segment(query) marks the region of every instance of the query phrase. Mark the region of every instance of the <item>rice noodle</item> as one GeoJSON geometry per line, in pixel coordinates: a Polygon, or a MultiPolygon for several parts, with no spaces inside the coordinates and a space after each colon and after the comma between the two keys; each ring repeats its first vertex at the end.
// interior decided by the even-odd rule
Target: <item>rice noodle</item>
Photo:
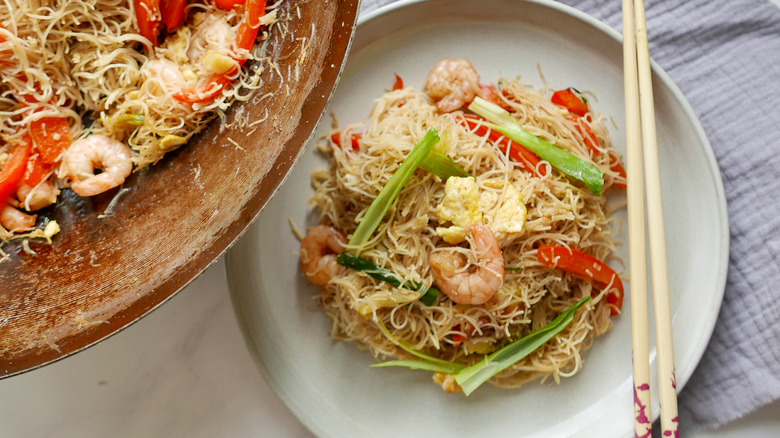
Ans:
{"type": "MultiPolygon", "coordinates": [[[[534,379],[558,381],[575,374],[582,365],[582,352],[589,348],[594,338],[608,331],[612,324],[604,290],[589,282],[540,264],[535,249],[544,244],[567,245],[604,260],[615,248],[608,206],[604,197],[597,196],[556,170],[543,177],[532,176],[485,137],[478,136],[457,122],[461,112],[441,114],[426,94],[410,87],[388,93],[378,99],[366,123],[347,125],[329,134],[339,133],[341,139],[349,139],[353,133],[363,132],[359,151],[327,141],[318,146],[330,158],[331,168],[316,170],[312,176],[315,194],[309,202],[319,210],[321,223],[335,227],[350,236],[378,193],[429,128],[437,128],[443,139],[437,147],[475,177],[480,190],[500,197],[510,183],[520,192],[527,208],[527,221],[521,234],[504,238],[501,244],[505,264],[518,270],[507,270],[502,287],[485,305],[460,305],[442,294],[431,307],[417,301],[418,294],[368,277],[363,273],[346,268],[323,288],[316,299],[333,320],[332,335],[369,349],[377,359],[394,358],[414,359],[381,333],[379,323],[385,324],[394,336],[425,354],[467,365],[480,361],[485,355],[541,327],[583,297],[593,295],[593,301],[578,312],[574,322],[545,346],[496,376],[491,382],[503,387],[515,387],[534,379]],[[454,335],[467,338],[462,344],[454,341],[454,335]]],[[[477,254],[466,245],[453,246],[445,243],[435,230],[438,224],[437,207],[444,197],[444,181],[432,174],[419,169],[400,193],[394,205],[360,255],[406,278],[432,286],[429,256],[434,251],[457,251],[468,256],[469,263],[477,263],[477,254]]],[[[614,180],[606,154],[593,158],[579,133],[561,108],[551,103],[547,96],[524,85],[519,79],[501,79],[504,104],[512,107],[522,127],[595,164],[605,171],[606,190],[614,180]]],[[[603,149],[617,155],[601,117],[589,121],[603,149]]],[[[487,224],[495,218],[496,210],[482,210],[487,224]]],[[[452,383],[439,374],[433,379],[446,388],[452,383]]]]}
{"type": "MultiPolygon", "coordinates": [[[[102,134],[126,144],[131,148],[134,171],[156,162],[166,153],[182,145],[235,102],[251,99],[253,91],[262,85],[260,75],[268,64],[264,33],[259,34],[261,40],[249,54],[234,47],[219,55],[234,58],[248,58],[258,61],[240,70],[232,84],[224,87],[214,100],[204,103],[184,103],[172,97],[176,91],[208,79],[213,74],[203,63],[188,57],[188,50],[193,44],[195,35],[211,20],[225,22],[235,30],[243,17],[242,10],[226,11],[217,8],[213,1],[195,0],[188,3],[186,22],[168,35],[154,48],[139,32],[133,0],[3,0],[0,4],[0,74],[4,78],[0,88],[0,165],[17,144],[23,143],[31,122],[46,117],[67,117],[73,140],[95,134],[102,134]],[[187,82],[184,86],[172,87],[144,68],[153,60],[163,60],[177,66],[187,82]],[[143,124],[138,126],[127,125],[117,115],[143,115],[143,124]]],[[[260,22],[265,29],[277,23],[278,2],[269,6],[260,22]]],[[[67,186],[66,175],[58,174],[57,186],[67,186]]]]}

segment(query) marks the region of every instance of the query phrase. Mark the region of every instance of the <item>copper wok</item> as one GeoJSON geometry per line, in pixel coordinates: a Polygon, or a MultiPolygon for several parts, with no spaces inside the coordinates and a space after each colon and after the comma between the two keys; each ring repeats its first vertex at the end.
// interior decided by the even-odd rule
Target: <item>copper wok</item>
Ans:
{"type": "Polygon", "coordinates": [[[108,218],[101,218],[116,192],[82,199],[65,189],[59,204],[44,214],[58,221],[64,231],[53,239],[53,244],[29,242],[36,255],[24,254],[20,241],[7,243],[3,248],[12,258],[0,265],[0,379],[48,364],[91,346],[133,323],[167,300],[201,273],[234,242],[268,202],[300,156],[322,114],[336,84],[349,47],[359,8],[359,0],[283,0],[285,10],[294,11],[296,18],[286,25],[271,28],[269,54],[279,68],[263,72],[264,85],[255,96],[274,95],[233,106],[227,114],[226,127],[215,121],[190,143],[157,163],[133,174],[123,186],[130,189],[124,193],[108,218]],[[268,119],[250,128],[229,127],[239,117],[250,121],[268,119]]]}

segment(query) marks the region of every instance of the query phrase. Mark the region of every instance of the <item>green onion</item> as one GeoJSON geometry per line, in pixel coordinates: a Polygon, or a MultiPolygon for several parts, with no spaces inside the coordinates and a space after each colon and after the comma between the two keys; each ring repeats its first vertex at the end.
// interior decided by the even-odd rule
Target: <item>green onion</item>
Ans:
{"type": "Polygon", "coordinates": [[[371,365],[371,367],[404,366],[413,369],[420,369],[451,374],[455,374],[464,369],[465,366],[452,362],[436,358],[417,351],[412,348],[407,344],[393,336],[382,321],[380,319],[379,324],[380,330],[392,341],[398,345],[404,350],[422,360],[395,360],[371,365]]]}
{"type": "Polygon", "coordinates": [[[118,124],[121,123],[137,126],[142,126],[145,120],[145,116],[142,114],[122,114],[114,116],[114,122],[118,124]]]}
{"type": "Polygon", "coordinates": [[[339,264],[348,268],[363,272],[374,278],[391,284],[397,287],[402,287],[410,290],[423,292],[419,300],[428,306],[432,305],[435,301],[439,294],[439,290],[435,288],[425,288],[424,284],[412,281],[401,282],[399,275],[390,270],[382,268],[370,261],[347,252],[343,252],[338,255],[337,260],[339,264]]]}
{"type": "Polygon", "coordinates": [[[369,239],[404,186],[440,139],[438,132],[432,127],[410,153],[398,169],[371,204],[367,210],[362,220],[349,241],[349,246],[355,248],[359,255],[359,247],[369,239]]]}
{"type": "Polygon", "coordinates": [[[500,372],[532,353],[564,329],[573,321],[575,313],[582,305],[591,300],[589,296],[584,298],[559,315],[552,321],[542,328],[513,342],[491,354],[478,363],[468,367],[452,362],[428,356],[413,349],[408,345],[394,337],[380,321],[380,328],[384,334],[403,349],[422,360],[397,360],[371,365],[373,367],[400,366],[446,373],[455,375],[455,379],[466,395],[470,394],[485,382],[500,372]]]}
{"type": "Polygon", "coordinates": [[[418,300],[422,302],[428,306],[432,306],[434,304],[440,293],[439,289],[434,287],[430,287],[418,300]]]}
{"type": "Polygon", "coordinates": [[[573,321],[575,312],[586,302],[592,298],[587,296],[565,311],[544,327],[502,348],[486,357],[483,361],[462,370],[455,375],[455,379],[467,396],[482,384],[497,374],[525,357],[543,345],[569,325],[573,321]]]}
{"type": "Polygon", "coordinates": [[[576,92],[580,99],[586,104],[588,104],[588,100],[586,96],[579,90],[577,88],[571,87],[569,88],[575,92],[576,92]]]}
{"type": "Polygon", "coordinates": [[[428,155],[420,165],[420,167],[440,177],[445,180],[451,177],[470,177],[471,175],[445,154],[434,149],[428,155]]]}
{"type": "Polygon", "coordinates": [[[594,165],[522,129],[510,113],[496,105],[477,96],[468,108],[491,122],[487,126],[504,134],[511,139],[521,144],[567,175],[584,182],[593,194],[600,195],[604,184],[603,171],[594,165]]]}

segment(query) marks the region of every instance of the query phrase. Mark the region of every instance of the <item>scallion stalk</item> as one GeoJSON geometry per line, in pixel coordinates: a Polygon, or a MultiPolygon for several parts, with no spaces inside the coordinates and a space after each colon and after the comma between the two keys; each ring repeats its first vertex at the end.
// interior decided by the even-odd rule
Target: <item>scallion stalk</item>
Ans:
{"type": "Polygon", "coordinates": [[[414,369],[419,369],[454,374],[456,381],[466,395],[470,394],[485,382],[500,372],[524,358],[539,348],[571,324],[578,309],[592,298],[588,295],[556,317],[548,324],[542,328],[511,343],[487,356],[481,361],[469,367],[429,356],[414,350],[410,346],[395,338],[384,325],[380,323],[380,330],[403,349],[416,357],[421,360],[395,360],[372,365],[372,367],[402,366],[414,369]]]}
{"type": "Polygon", "coordinates": [[[142,126],[145,121],[145,116],[142,114],[131,114],[125,113],[127,114],[121,114],[114,116],[114,122],[118,124],[121,123],[129,125],[138,126],[142,126]]]}
{"type": "Polygon", "coordinates": [[[372,367],[404,366],[413,369],[420,369],[437,372],[441,372],[449,374],[455,374],[464,369],[465,366],[452,362],[430,356],[413,349],[409,345],[398,339],[388,330],[384,323],[380,320],[378,324],[381,331],[392,341],[404,350],[422,360],[399,360],[389,361],[371,365],[372,367]]]}
{"type": "Polygon", "coordinates": [[[404,186],[440,139],[438,132],[432,127],[410,153],[368,208],[363,218],[350,239],[349,244],[359,255],[360,247],[369,239],[404,186]]]}
{"type": "Polygon", "coordinates": [[[445,154],[434,149],[428,155],[421,163],[420,167],[440,177],[445,180],[451,177],[470,177],[471,175],[445,154]]]}
{"type": "Polygon", "coordinates": [[[582,305],[592,298],[587,296],[559,315],[544,327],[512,343],[489,355],[482,361],[460,371],[455,375],[455,379],[467,396],[482,384],[497,374],[530,354],[563,330],[573,321],[575,313],[582,305]]]}
{"type": "Polygon", "coordinates": [[[548,161],[551,165],[567,175],[584,182],[593,194],[600,195],[604,184],[603,171],[594,165],[558,147],[553,144],[522,129],[509,112],[494,104],[477,96],[467,108],[493,123],[485,125],[502,133],[514,141],[521,144],[538,155],[542,159],[548,161]]]}
{"type": "Polygon", "coordinates": [[[400,276],[393,271],[380,267],[371,261],[354,255],[348,252],[343,252],[338,255],[337,260],[339,264],[348,268],[363,272],[371,277],[388,283],[394,286],[403,288],[414,291],[422,292],[419,300],[428,306],[432,305],[435,301],[439,294],[439,290],[435,288],[426,288],[424,284],[413,281],[408,281],[402,282],[400,276]]]}

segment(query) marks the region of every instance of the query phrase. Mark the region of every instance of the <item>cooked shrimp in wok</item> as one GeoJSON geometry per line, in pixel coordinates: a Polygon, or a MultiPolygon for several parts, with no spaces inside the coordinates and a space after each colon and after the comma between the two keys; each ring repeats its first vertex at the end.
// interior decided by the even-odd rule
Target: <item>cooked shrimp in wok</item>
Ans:
{"type": "Polygon", "coordinates": [[[79,195],[85,197],[97,195],[122,184],[132,171],[131,152],[129,148],[120,142],[103,135],[95,134],[74,142],[66,152],[59,170],[66,174],[71,181],[71,188],[79,195]],[[94,169],[99,169],[103,171],[95,175],[94,169]]]}
{"type": "MultiPolygon", "coordinates": [[[[159,161],[166,153],[187,143],[190,138],[219,116],[236,100],[248,100],[261,84],[258,78],[268,64],[257,41],[263,39],[265,30],[277,21],[276,4],[267,5],[265,0],[236,1],[190,0],[167,2],[148,0],[35,2],[23,0],[0,1],[0,116],[0,206],[5,213],[4,230],[0,230],[0,246],[21,234],[13,230],[27,229],[35,216],[27,214],[57,203],[61,193],[70,190],[83,197],[98,195],[122,184],[131,173],[159,161]],[[251,70],[246,62],[255,60],[251,70]]],[[[49,221],[44,210],[37,227],[44,227],[49,221]]]]}

